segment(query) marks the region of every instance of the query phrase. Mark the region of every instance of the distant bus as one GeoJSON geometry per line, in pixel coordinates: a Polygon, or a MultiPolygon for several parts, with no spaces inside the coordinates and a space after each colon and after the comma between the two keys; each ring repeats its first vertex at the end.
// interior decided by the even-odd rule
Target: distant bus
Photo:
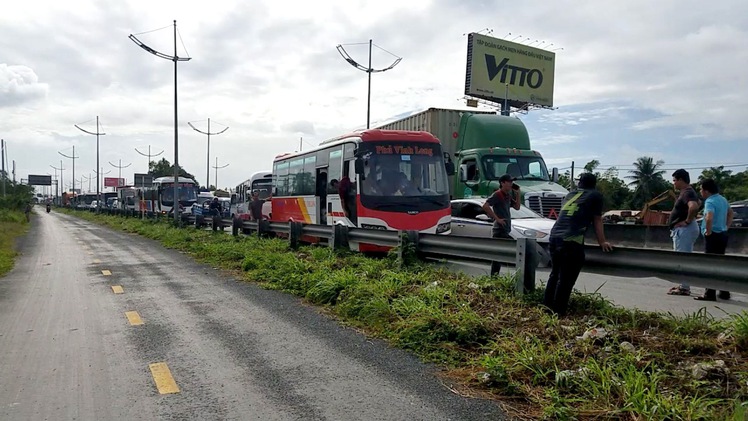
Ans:
{"type": "MultiPolygon", "coordinates": [[[[174,176],[168,176],[166,177],[160,177],[153,180],[152,191],[156,191],[156,202],[153,206],[153,211],[165,214],[173,213],[174,203],[174,176]]],[[[192,179],[184,177],[179,177],[177,189],[178,195],[178,202],[181,207],[180,212],[184,212],[184,210],[189,208],[196,203],[199,185],[192,179]]]]}
{"type": "MultiPolygon", "coordinates": [[[[448,180],[448,174],[455,171],[445,163],[439,139],[426,132],[375,129],[352,133],[323,142],[314,150],[276,156],[273,166],[272,220],[280,222],[298,221],[313,224],[331,225],[336,224],[379,230],[413,230],[426,233],[447,234],[451,231],[451,217],[448,180]],[[347,193],[350,206],[345,211],[338,191],[332,182],[350,181],[350,189],[347,193]]],[[[369,246],[349,242],[353,250],[371,250],[369,246]]]]}
{"type": "MultiPolygon", "coordinates": [[[[250,178],[237,186],[235,194],[237,199],[236,210],[235,214],[240,218],[246,220],[250,220],[249,207],[249,203],[252,199],[252,192],[258,191],[260,199],[265,199],[270,196],[272,189],[272,171],[261,171],[252,174],[250,178]]],[[[263,205],[263,216],[270,220],[272,207],[269,201],[263,205]]]]}

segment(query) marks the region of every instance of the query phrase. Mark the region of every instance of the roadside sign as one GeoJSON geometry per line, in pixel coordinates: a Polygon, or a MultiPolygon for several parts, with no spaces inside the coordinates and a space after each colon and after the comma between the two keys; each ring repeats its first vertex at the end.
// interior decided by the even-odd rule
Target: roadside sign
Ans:
{"type": "Polygon", "coordinates": [[[149,174],[141,174],[137,173],[135,174],[134,175],[134,186],[137,187],[152,187],[153,181],[153,176],[149,174]]]}
{"type": "Polygon", "coordinates": [[[117,187],[121,186],[125,184],[124,179],[120,178],[110,177],[105,177],[104,180],[104,186],[107,187],[117,187]]]}
{"type": "Polygon", "coordinates": [[[29,175],[28,178],[28,185],[47,186],[51,186],[52,183],[51,176],[47,175],[29,175]]]}

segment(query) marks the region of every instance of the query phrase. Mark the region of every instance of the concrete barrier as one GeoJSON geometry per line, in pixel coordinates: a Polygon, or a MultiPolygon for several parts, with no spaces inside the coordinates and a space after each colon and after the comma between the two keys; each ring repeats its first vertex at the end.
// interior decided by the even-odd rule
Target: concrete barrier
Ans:
{"type": "MultiPolygon", "coordinates": [[[[610,224],[604,224],[606,237],[611,244],[626,247],[641,247],[646,248],[672,250],[672,240],[670,236],[670,229],[666,226],[657,226],[610,224]]],[[[748,228],[733,228],[728,231],[728,244],[726,254],[748,254],[748,228]]],[[[586,244],[596,244],[594,230],[588,229],[586,239],[586,244]]],[[[695,251],[704,251],[704,236],[699,236],[694,247],[695,251]]]]}

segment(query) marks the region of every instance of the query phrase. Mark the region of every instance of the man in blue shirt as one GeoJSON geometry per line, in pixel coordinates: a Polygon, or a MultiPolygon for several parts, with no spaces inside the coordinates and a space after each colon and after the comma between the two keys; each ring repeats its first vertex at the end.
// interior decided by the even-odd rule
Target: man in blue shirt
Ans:
{"type": "MultiPolygon", "coordinates": [[[[704,217],[702,221],[701,232],[704,236],[705,240],[705,253],[710,254],[725,254],[728,238],[727,231],[733,220],[733,212],[727,200],[719,194],[719,187],[713,179],[704,179],[701,184],[701,196],[705,199],[704,206],[704,217]]],[[[693,297],[697,300],[716,301],[716,290],[707,288],[703,296],[693,297]]],[[[729,299],[730,295],[729,291],[719,291],[719,299],[729,299]]]]}

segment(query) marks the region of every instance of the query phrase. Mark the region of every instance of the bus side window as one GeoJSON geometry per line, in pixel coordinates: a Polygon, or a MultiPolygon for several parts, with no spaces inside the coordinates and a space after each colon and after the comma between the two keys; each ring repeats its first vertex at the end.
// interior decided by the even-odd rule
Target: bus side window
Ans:
{"type": "Polygon", "coordinates": [[[338,147],[334,149],[329,151],[329,166],[327,178],[327,190],[328,194],[337,194],[337,190],[329,184],[334,180],[338,180],[339,181],[342,177],[342,150],[339,145],[338,147]]]}

